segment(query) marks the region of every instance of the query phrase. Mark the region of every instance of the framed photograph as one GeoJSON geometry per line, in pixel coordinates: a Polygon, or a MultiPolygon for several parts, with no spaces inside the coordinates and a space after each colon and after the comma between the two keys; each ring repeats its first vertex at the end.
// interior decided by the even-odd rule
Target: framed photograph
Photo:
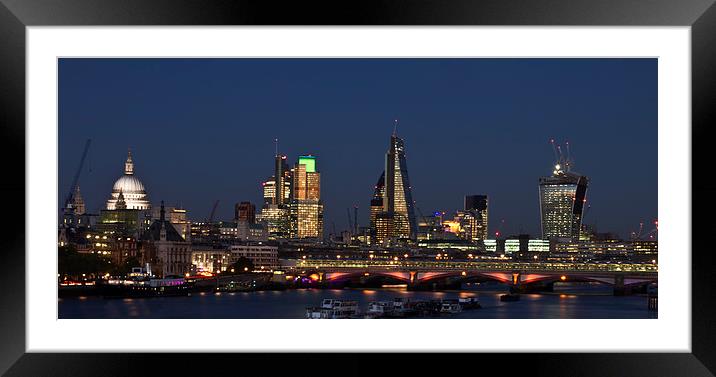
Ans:
{"type": "Polygon", "coordinates": [[[710,376],[716,368],[713,257],[706,243],[713,209],[708,147],[714,99],[716,11],[712,1],[650,2],[535,1],[523,4],[500,1],[316,3],[282,6],[246,1],[64,1],[0,1],[2,112],[8,225],[4,236],[1,370],[8,375],[128,375],[161,365],[161,373],[192,374],[237,367],[284,373],[313,373],[329,365],[369,374],[374,359],[397,373],[423,371],[426,360],[407,360],[387,353],[471,353],[432,361],[432,366],[504,365],[505,373],[548,373],[553,375],[710,376]]]}

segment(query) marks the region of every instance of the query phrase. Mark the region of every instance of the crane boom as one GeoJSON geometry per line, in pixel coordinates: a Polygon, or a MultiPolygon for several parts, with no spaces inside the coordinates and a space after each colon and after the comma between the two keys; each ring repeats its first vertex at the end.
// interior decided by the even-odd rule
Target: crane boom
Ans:
{"type": "Polygon", "coordinates": [[[84,148],[83,153],[81,157],[80,162],[73,179],[69,192],[66,197],[64,204],[65,209],[66,208],[71,199],[74,192],[78,183],[79,178],[91,143],[91,139],[87,139],[84,148]]]}
{"type": "Polygon", "coordinates": [[[563,153],[561,147],[561,145],[557,145],[557,150],[559,154],[559,158],[558,163],[561,165],[565,164],[564,163],[563,153]]]}
{"type": "Polygon", "coordinates": [[[214,218],[217,207],[219,203],[219,200],[216,200],[213,205],[208,221],[210,223],[212,223],[214,218]]]}
{"type": "Polygon", "coordinates": [[[427,219],[422,212],[419,207],[416,206],[417,209],[421,217],[425,223],[427,226],[428,224],[428,223],[427,219]]]}
{"type": "Polygon", "coordinates": [[[555,164],[559,164],[561,162],[557,151],[557,147],[555,143],[554,139],[550,139],[550,143],[552,147],[555,159],[555,164]]]}

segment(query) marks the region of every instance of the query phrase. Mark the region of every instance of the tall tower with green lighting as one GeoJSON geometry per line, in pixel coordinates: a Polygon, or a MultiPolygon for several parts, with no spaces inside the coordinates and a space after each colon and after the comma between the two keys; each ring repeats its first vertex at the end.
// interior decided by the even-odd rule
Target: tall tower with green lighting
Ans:
{"type": "Polygon", "coordinates": [[[290,213],[291,219],[290,236],[293,238],[302,238],[322,239],[323,235],[323,205],[321,201],[320,188],[320,172],[317,171],[316,164],[316,157],[311,155],[304,155],[299,157],[297,162],[292,170],[292,197],[290,205],[290,213]]]}

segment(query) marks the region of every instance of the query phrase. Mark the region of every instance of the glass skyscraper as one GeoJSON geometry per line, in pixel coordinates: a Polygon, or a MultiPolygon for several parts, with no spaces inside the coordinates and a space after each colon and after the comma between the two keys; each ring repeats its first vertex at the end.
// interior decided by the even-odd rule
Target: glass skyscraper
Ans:
{"type": "Polygon", "coordinates": [[[373,200],[371,202],[372,233],[378,242],[382,242],[388,239],[408,239],[415,240],[417,235],[417,225],[414,213],[414,203],[412,197],[405,154],[404,141],[394,132],[391,137],[390,148],[386,155],[385,164],[385,169],[376,187],[373,200]],[[379,204],[382,204],[382,211],[378,213],[379,204]],[[382,198],[378,198],[378,194],[382,194],[382,198]]]}
{"type": "Polygon", "coordinates": [[[316,157],[310,156],[300,156],[292,172],[292,199],[290,205],[291,227],[290,234],[292,238],[314,238],[321,239],[323,235],[323,205],[320,199],[320,173],[316,169],[316,157]]]}
{"type": "Polygon", "coordinates": [[[488,197],[485,195],[470,195],[465,197],[464,210],[465,212],[463,229],[465,229],[465,238],[475,241],[484,240],[488,238],[488,197]]]}
{"type": "Polygon", "coordinates": [[[289,236],[290,225],[289,210],[289,206],[291,191],[291,171],[288,167],[286,156],[279,154],[278,150],[274,157],[274,175],[262,183],[264,202],[261,213],[257,215],[257,220],[265,224],[270,239],[280,239],[289,236]]]}
{"type": "MultiPolygon", "coordinates": [[[[383,240],[384,236],[379,239],[378,234],[378,225],[377,221],[378,217],[383,211],[383,198],[385,190],[385,171],[380,176],[374,188],[374,193],[370,203],[370,221],[371,243],[375,243],[383,240]]],[[[381,234],[385,234],[384,230],[381,234]]]]}
{"type": "Polygon", "coordinates": [[[540,178],[539,185],[542,237],[543,239],[562,238],[577,241],[579,237],[588,181],[588,177],[567,171],[563,171],[561,166],[558,162],[555,166],[552,176],[540,178]]]}
{"type": "Polygon", "coordinates": [[[277,154],[275,157],[275,172],[274,176],[275,182],[275,189],[274,193],[275,197],[273,204],[288,204],[290,200],[291,176],[291,170],[289,170],[287,162],[287,156],[277,154]]]}

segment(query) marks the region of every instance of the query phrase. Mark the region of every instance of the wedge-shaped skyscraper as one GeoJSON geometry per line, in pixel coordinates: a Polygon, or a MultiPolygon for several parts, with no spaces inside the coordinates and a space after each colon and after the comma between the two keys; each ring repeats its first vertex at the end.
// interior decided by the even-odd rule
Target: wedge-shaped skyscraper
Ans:
{"type": "Polygon", "coordinates": [[[383,243],[392,239],[415,239],[417,234],[417,225],[414,212],[414,203],[412,197],[405,153],[404,141],[394,132],[391,137],[390,146],[385,158],[385,169],[377,185],[371,205],[371,217],[372,233],[376,242],[383,243]]]}
{"type": "Polygon", "coordinates": [[[558,158],[551,176],[539,178],[539,187],[542,239],[568,239],[574,241],[579,240],[588,181],[588,177],[570,171],[571,165],[571,159],[564,159],[560,153],[555,152],[558,158]]]}

